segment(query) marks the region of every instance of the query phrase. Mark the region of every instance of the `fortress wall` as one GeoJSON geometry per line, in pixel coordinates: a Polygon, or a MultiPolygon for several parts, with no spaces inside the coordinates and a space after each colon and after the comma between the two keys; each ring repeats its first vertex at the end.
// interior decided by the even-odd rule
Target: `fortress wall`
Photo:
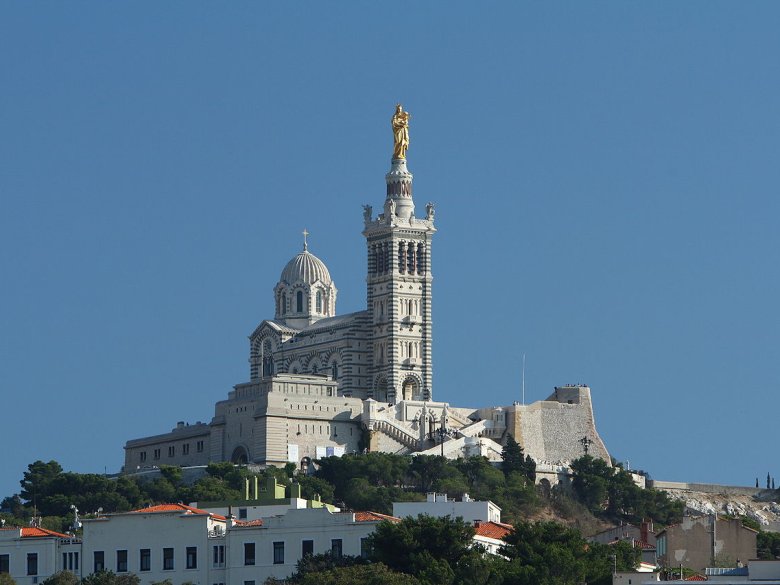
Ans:
{"type": "Polygon", "coordinates": [[[675,482],[655,480],[649,480],[648,487],[666,491],[689,491],[714,494],[723,495],[737,495],[756,496],[768,490],[759,488],[744,486],[730,486],[714,484],[675,482]]]}
{"type": "Polygon", "coordinates": [[[586,436],[591,442],[588,451],[590,455],[610,462],[610,456],[596,429],[592,410],[589,387],[567,387],[557,389],[549,399],[524,406],[517,405],[511,408],[514,413],[514,424],[509,427],[519,430],[520,443],[528,454],[538,461],[571,461],[580,457],[585,453],[580,440],[586,436]]]}

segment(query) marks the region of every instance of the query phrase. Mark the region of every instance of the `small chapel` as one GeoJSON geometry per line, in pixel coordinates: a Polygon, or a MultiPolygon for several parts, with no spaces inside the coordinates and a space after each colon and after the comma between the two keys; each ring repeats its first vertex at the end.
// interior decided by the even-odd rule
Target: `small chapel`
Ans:
{"type": "Polygon", "coordinates": [[[555,483],[571,461],[586,452],[610,462],[609,454],[596,430],[589,387],[579,385],[556,387],[548,399],[527,405],[515,404],[502,407],[464,408],[434,400],[432,349],[432,274],[431,241],[436,232],[434,203],[427,202],[420,211],[413,198],[413,176],[407,167],[410,115],[398,104],[391,120],[394,144],[389,170],[385,176],[385,197],[381,212],[375,215],[371,205],[363,205],[363,234],[366,244],[367,307],[361,311],[338,315],[336,286],[325,263],[310,251],[305,230],[303,249],[285,264],[273,292],[274,317],[260,322],[249,337],[249,381],[235,385],[225,400],[217,401],[211,422],[179,423],[169,432],[126,442],[124,473],[133,473],[163,465],[197,466],[222,461],[263,466],[292,463],[305,467],[321,457],[371,451],[434,454],[453,458],[480,455],[496,462],[510,433],[537,463],[537,477],[555,483]]]}

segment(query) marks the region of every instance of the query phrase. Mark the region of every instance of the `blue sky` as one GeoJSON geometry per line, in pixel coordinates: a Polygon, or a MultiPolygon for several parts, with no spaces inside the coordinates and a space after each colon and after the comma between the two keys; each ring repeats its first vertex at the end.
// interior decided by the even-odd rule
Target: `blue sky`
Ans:
{"type": "Polygon", "coordinates": [[[301,230],[310,230],[310,249],[326,262],[339,289],[338,313],[361,310],[366,302],[361,204],[381,207],[392,142],[388,119],[399,100],[412,114],[409,168],[415,175],[416,204],[435,201],[438,232],[434,242],[434,397],[464,406],[502,405],[520,399],[521,355],[527,355],[526,399],[544,399],[555,385],[579,381],[591,384],[599,430],[613,456],[662,479],[751,485],[756,477],[780,473],[775,452],[778,405],[779,292],[780,6],[774,3],[493,3],[3,2],[0,6],[0,295],[0,496],[15,492],[28,462],[53,459],[77,472],[118,472],[126,439],[168,431],[178,421],[210,421],[214,403],[248,376],[248,333],[273,313],[272,290],[284,265],[301,248],[301,230]]]}

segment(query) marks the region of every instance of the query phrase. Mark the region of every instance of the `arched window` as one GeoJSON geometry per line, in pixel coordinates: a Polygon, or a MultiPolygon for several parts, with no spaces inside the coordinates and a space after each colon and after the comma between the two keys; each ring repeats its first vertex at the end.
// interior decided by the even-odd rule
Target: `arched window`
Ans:
{"type": "Polygon", "coordinates": [[[279,299],[279,309],[280,315],[284,315],[286,312],[286,298],[283,293],[281,293],[279,299]]]}
{"type": "Polygon", "coordinates": [[[299,290],[296,294],[296,312],[300,313],[304,311],[303,305],[304,303],[303,296],[303,292],[299,290]]]}
{"type": "Polygon", "coordinates": [[[338,380],[338,376],[339,372],[338,369],[338,365],[335,361],[331,366],[332,368],[332,377],[334,380],[338,380]]]}
{"type": "Polygon", "coordinates": [[[265,340],[263,344],[262,374],[263,377],[273,375],[274,371],[273,369],[273,365],[272,346],[270,340],[265,340]]]}
{"type": "Polygon", "coordinates": [[[322,307],[322,292],[318,290],[316,294],[316,310],[319,314],[323,312],[322,307]]]}

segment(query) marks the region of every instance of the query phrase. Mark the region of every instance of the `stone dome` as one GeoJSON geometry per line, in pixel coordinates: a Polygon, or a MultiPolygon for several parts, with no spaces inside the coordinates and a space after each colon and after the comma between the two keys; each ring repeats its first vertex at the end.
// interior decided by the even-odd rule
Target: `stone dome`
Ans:
{"type": "Polygon", "coordinates": [[[290,260],[281,273],[280,282],[285,282],[291,285],[298,282],[302,282],[310,285],[319,280],[327,286],[332,284],[331,276],[325,264],[305,247],[303,251],[290,260]]]}

